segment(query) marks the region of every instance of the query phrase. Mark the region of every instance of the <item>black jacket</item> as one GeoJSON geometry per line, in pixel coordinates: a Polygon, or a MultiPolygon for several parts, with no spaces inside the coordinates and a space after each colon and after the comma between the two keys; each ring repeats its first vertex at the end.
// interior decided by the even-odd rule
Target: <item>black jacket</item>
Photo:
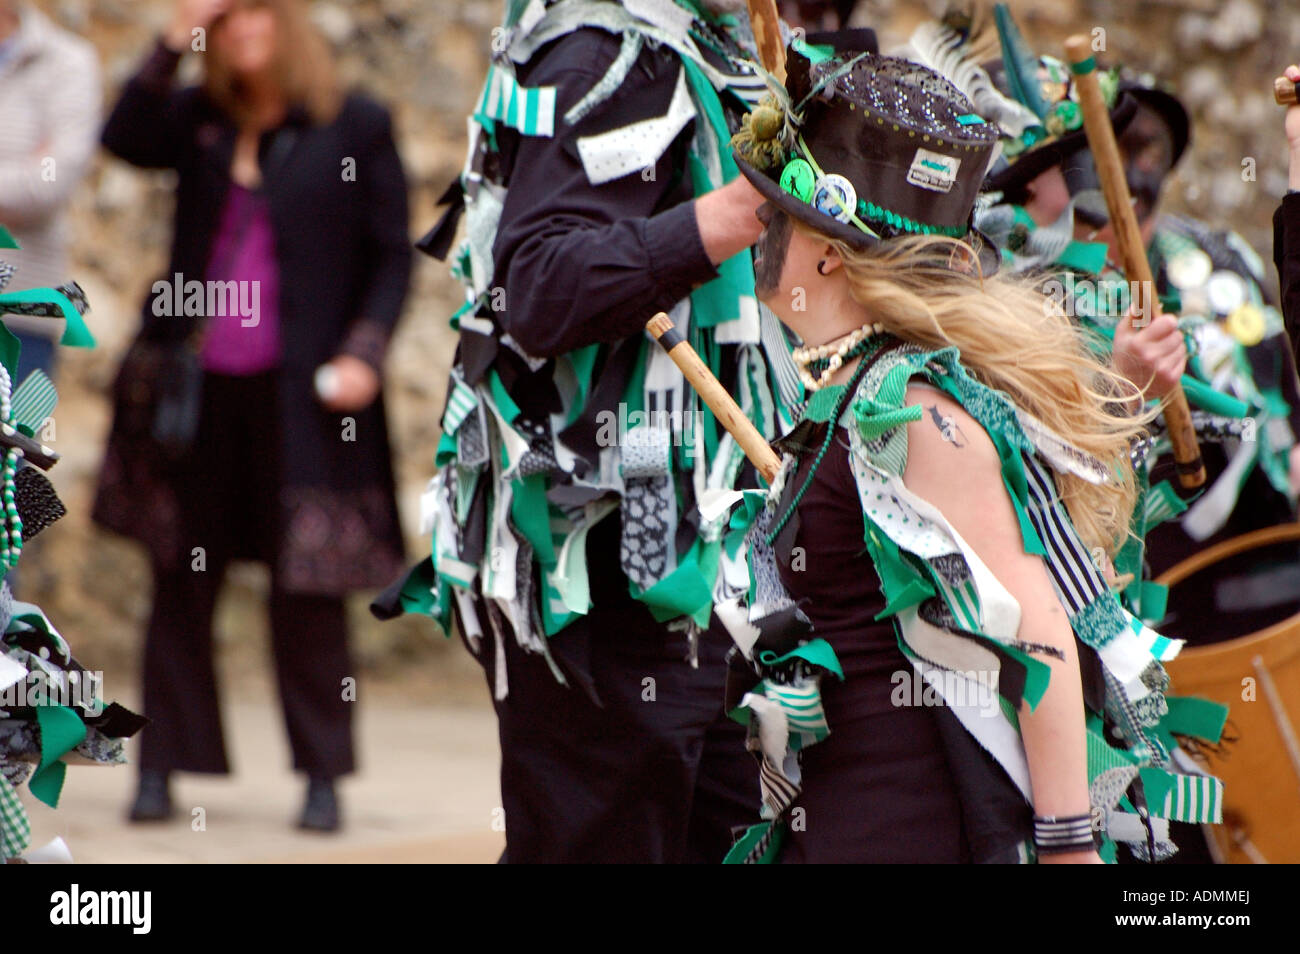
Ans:
{"type": "MultiPolygon", "coordinates": [[[[1274,259],[1279,275],[1283,317],[1294,348],[1300,340],[1300,193],[1290,193],[1284,197],[1274,216],[1274,259]]],[[[1300,366],[1300,355],[1296,362],[1300,366]]]]}
{"type": "MultiPolygon", "coordinates": [[[[258,152],[275,240],[280,281],[279,319],[283,350],[278,406],[282,434],[280,498],[287,503],[279,558],[288,586],[296,590],[334,593],[386,583],[400,566],[402,557],[382,399],[355,415],[354,440],[341,440],[346,415],[330,414],[315,400],[314,369],[340,353],[352,353],[379,369],[407,291],[411,262],[406,184],[386,108],[359,94],[350,94],[331,123],[315,126],[302,109],[292,109],[281,126],[263,134],[258,152]],[[367,528],[366,542],[337,552],[295,540],[295,527],[327,521],[333,527],[360,516],[367,528]]],[[[203,280],[226,197],[237,129],[200,88],[173,88],[179,56],[159,43],[126,85],[103,130],[102,141],[112,154],[142,168],[171,168],[178,173],[174,230],[166,279],[203,280]]],[[[181,556],[168,480],[147,446],[125,439],[114,422],[94,514],[100,523],[143,540],[166,566],[181,556]]],[[[141,336],[153,340],[187,337],[196,318],[155,316],[151,291],[142,308],[141,336]]]]}

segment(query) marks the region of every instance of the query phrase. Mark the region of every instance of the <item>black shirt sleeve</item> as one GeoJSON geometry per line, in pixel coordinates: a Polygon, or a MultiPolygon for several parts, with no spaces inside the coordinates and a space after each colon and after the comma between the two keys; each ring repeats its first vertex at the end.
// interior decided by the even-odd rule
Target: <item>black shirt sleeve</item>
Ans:
{"type": "Polygon", "coordinates": [[[184,144],[185,113],[192,96],[192,90],[177,90],[172,87],[182,54],[169,50],[159,38],[126,84],[101,133],[101,142],[111,154],[141,168],[174,168],[178,165],[184,144]]]}
{"type": "Polygon", "coordinates": [[[535,67],[523,77],[527,86],[557,86],[555,137],[520,136],[513,154],[508,192],[494,247],[495,285],[504,289],[506,306],[500,317],[504,328],[526,352],[541,357],[556,356],[593,343],[610,343],[638,333],[657,311],[665,310],[717,274],[704,249],[695,218],[694,202],[682,201],[682,167],[692,122],[652,168],[597,186],[591,185],[574,145],[578,138],[665,113],[681,64],[667,49],[644,50],[619,92],[572,128],[564,123],[563,115],[597,83],[618,51],[619,37],[597,30],[579,30],[534,57],[535,67]]]}

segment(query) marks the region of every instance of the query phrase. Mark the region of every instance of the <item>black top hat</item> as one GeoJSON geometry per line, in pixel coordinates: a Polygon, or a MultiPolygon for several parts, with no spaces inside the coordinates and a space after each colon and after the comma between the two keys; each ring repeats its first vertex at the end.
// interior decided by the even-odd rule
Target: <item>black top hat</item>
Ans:
{"type": "MultiPolygon", "coordinates": [[[[1076,153],[1088,148],[1080,107],[1073,97],[1073,84],[1067,67],[1055,58],[1043,56],[1038,58],[1037,82],[1047,109],[1042,123],[1029,126],[1020,136],[1004,141],[1003,153],[990,172],[986,188],[1014,197],[1017,191],[1044,171],[1063,162],[1076,153]]],[[[1111,121],[1117,135],[1125,130],[1136,114],[1138,102],[1126,91],[1119,90],[1116,84],[1103,82],[1103,92],[1110,107],[1111,121]]],[[[1014,87],[1007,80],[1005,64],[996,62],[985,67],[1000,90],[1009,94],[1014,87]]]]}
{"type": "Polygon", "coordinates": [[[1172,93],[1155,85],[1147,78],[1121,81],[1120,90],[1129,94],[1141,105],[1149,108],[1158,114],[1169,128],[1172,139],[1171,167],[1176,166],[1191,141],[1191,124],[1189,114],[1183,103],[1172,93]]]}
{"type": "Polygon", "coordinates": [[[918,234],[970,238],[973,206],[998,139],[998,129],[974,113],[967,99],[941,75],[915,62],[865,53],[841,52],[815,63],[793,48],[787,60],[789,102],[784,105],[785,118],[752,114],[734,141],[740,170],[768,200],[802,222],[855,248],[865,248],[899,235],[918,234]]]}

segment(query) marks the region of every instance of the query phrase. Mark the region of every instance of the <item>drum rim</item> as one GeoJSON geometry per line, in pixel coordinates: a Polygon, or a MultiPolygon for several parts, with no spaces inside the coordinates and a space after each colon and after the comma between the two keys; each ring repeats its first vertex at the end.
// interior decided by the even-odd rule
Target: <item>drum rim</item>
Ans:
{"type": "MultiPolygon", "coordinates": [[[[1173,586],[1200,571],[1231,556],[1276,543],[1300,540],[1300,522],[1290,522],[1246,533],[1222,542],[1190,556],[1158,576],[1154,582],[1167,586],[1173,586]]],[[[1179,652],[1178,657],[1209,657],[1239,652],[1253,644],[1263,645],[1284,632],[1300,629],[1300,611],[1257,631],[1218,642],[1195,646],[1186,646],[1179,652]]]]}

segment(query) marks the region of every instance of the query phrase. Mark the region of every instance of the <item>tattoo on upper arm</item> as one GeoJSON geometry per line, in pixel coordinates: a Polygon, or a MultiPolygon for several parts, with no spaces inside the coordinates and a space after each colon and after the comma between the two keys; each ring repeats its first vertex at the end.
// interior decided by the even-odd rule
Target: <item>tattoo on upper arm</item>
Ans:
{"type": "Polygon", "coordinates": [[[933,423],[939,430],[944,441],[951,443],[959,449],[967,446],[967,439],[953,418],[942,414],[937,405],[931,405],[928,409],[933,423]]]}

